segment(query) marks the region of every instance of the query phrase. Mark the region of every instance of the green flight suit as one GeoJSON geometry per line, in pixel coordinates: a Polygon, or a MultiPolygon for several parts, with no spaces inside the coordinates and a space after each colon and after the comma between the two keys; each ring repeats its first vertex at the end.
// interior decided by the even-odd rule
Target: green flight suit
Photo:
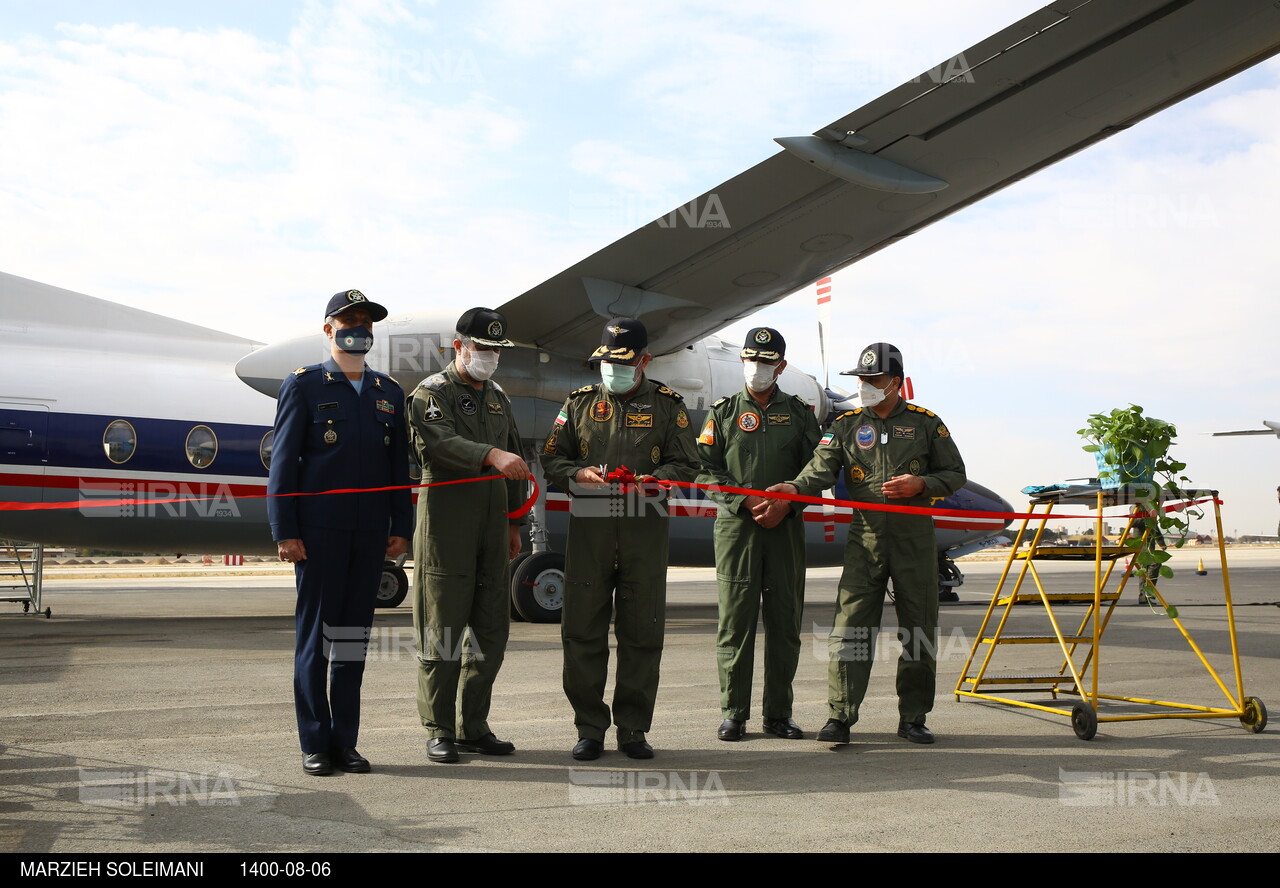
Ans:
{"type": "MultiPolygon", "coordinates": [[[[922,723],[932,707],[935,693],[938,608],[937,550],[934,523],[930,516],[853,509],[833,626],[829,641],[829,717],[853,724],[867,689],[888,581],[892,578],[896,613],[904,650],[896,668],[900,721],[922,723]]],[[[841,415],[831,425],[804,471],[792,482],[802,494],[815,495],[832,485],[843,466],[850,500],[922,507],[961,488],[966,480],[964,462],[944,423],[932,412],[901,400],[884,420],[864,407],[841,415]],[[881,492],[881,484],[902,473],[922,476],[926,486],[919,496],[888,501],[881,492]]]]}
{"type": "MultiPolygon", "coordinates": [[[[503,661],[509,633],[509,527],[513,523],[505,514],[518,508],[528,496],[527,481],[482,481],[420,490],[414,539],[414,620],[419,662],[417,702],[421,722],[432,738],[478,740],[491,732],[487,722],[493,685],[503,661]]],[[[410,442],[425,484],[495,474],[496,470],[481,463],[493,447],[519,454],[522,450],[509,399],[498,385],[487,380],[480,390],[462,380],[452,362],[444,372],[422,381],[408,399],[410,442]]]]}
{"type": "MultiPolygon", "coordinates": [[[[763,715],[767,720],[792,717],[792,684],[799,660],[805,572],[804,505],[797,503],[780,523],[769,530],[759,525],[744,504],[746,495],[716,491],[708,494],[719,506],[714,532],[719,602],[717,657],[723,719],[749,720],[756,633],[762,600],[765,631],[763,715]]],[[[697,442],[703,468],[698,482],[761,490],[798,475],[812,455],[821,434],[813,410],[799,397],[783,394],[776,386],[767,404],[762,408],[745,388],[739,393],[714,402],[697,442]]]]}
{"type": "Polygon", "coordinates": [[[665,480],[692,481],[699,469],[694,436],[681,396],[661,383],[646,378],[627,399],[609,393],[602,383],[571,392],[547,439],[541,461],[547,479],[572,494],[566,558],[565,593],[561,625],[564,654],[563,688],[573,709],[579,737],[602,741],[613,717],[620,744],[640,740],[650,728],[656,697],[665,627],[666,574],[669,532],[665,492],[620,492],[617,484],[594,492],[571,482],[579,467],[604,465],[607,473],[624,465],[635,473],[665,480]],[[612,712],[604,700],[609,654],[609,623],[613,613],[618,656],[612,712]]]}

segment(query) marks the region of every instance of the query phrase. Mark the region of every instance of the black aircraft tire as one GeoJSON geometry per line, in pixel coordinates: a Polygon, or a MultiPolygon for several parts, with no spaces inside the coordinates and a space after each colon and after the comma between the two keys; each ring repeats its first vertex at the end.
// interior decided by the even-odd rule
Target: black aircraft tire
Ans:
{"type": "Polygon", "coordinates": [[[553,552],[536,553],[524,560],[512,575],[512,598],[518,611],[530,623],[560,623],[564,591],[564,555],[553,552]]]}
{"type": "Polygon", "coordinates": [[[406,571],[401,567],[386,565],[383,570],[376,598],[376,608],[393,608],[398,606],[403,602],[407,595],[409,583],[406,571]]]}

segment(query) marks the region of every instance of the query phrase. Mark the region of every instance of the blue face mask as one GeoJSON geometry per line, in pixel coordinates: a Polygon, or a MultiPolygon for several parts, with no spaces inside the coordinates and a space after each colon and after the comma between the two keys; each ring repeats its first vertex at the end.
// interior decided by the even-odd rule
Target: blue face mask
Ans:
{"type": "Polygon", "coordinates": [[[609,392],[618,395],[625,394],[636,388],[638,377],[638,367],[628,365],[601,361],[600,370],[603,383],[609,392]]]}
{"type": "Polygon", "coordinates": [[[340,350],[350,354],[366,354],[373,346],[373,333],[369,328],[361,326],[334,330],[334,341],[340,350]]]}

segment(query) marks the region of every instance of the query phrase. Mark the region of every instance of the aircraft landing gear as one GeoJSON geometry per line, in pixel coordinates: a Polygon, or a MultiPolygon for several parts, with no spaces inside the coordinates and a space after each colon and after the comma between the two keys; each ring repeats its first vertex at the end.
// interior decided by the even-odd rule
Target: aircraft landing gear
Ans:
{"type": "Polygon", "coordinates": [[[944,552],[940,552],[938,559],[939,589],[939,603],[952,603],[959,602],[960,598],[955,589],[964,583],[963,575],[953,560],[944,552]]]}
{"type": "Polygon", "coordinates": [[[564,595],[564,555],[550,551],[527,555],[514,562],[511,577],[511,598],[516,611],[527,621],[533,623],[560,623],[564,595]]]}
{"type": "Polygon", "coordinates": [[[399,606],[404,600],[407,595],[409,583],[407,574],[403,567],[397,564],[387,563],[383,569],[376,598],[376,608],[393,608],[399,606]]]}

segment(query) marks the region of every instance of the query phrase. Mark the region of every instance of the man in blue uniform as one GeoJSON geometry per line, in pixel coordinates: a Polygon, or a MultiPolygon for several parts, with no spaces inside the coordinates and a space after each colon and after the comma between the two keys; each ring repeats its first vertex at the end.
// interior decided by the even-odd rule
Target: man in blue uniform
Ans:
{"type": "Polygon", "coordinates": [[[327,303],[324,328],[332,356],[322,364],[301,367],[283,381],[279,395],[268,489],[268,516],[281,559],[294,564],[297,588],[294,696],[305,772],[314,775],[330,774],[334,766],[349,772],[369,772],[371,764],[356,751],[364,655],[383,563],[406,553],[414,524],[409,490],[307,496],[334,489],[371,489],[410,484],[404,392],[391,377],[365,367],[365,354],[373,343],[372,324],[387,317],[387,310],[354,289],[336,294],[327,303]]]}

